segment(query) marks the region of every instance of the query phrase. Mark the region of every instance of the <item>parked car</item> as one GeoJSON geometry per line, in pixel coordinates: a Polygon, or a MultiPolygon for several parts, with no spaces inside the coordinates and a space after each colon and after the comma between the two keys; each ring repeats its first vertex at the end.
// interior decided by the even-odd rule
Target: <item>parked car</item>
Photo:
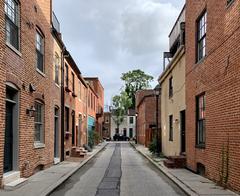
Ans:
{"type": "Polygon", "coordinates": [[[121,134],[116,133],[113,137],[113,140],[116,141],[129,141],[130,139],[130,138],[121,134]]]}

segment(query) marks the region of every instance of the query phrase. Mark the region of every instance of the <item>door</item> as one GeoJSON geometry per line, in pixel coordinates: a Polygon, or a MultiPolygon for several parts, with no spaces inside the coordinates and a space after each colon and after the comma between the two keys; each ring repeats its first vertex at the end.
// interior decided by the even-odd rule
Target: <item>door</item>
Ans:
{"type": "Polygon", "coordinates": [[[14,104],[10,102],[6,102],[6,112],[5,127],[5,137],[4,154],[4,173],[8,172],[13,170],[13,106],[14,104]]]}
{"type": "Polygon", "coordinates": [[[126,138],[127,134],[127,130],[125,128],[123,131],[123,134],[126,138]]]}
{"type": "Polygon", "coordinates": [[[129,128],[129,137],[132,138],[133,138],[133,128],[129,128]]]}
{"type": "Polygon", "coordinates": [[[185,126],[186,122],[185,121],[185,111],[186,110],[180,112],[180,127],[181,131],[180,129],[181,135],[181,153],[184,153],[186,150],[186,141],[185,126]]]}
{"type": "Polygon", "coordinates": [[[81,135],[82,121],[82,117],[83,116],[79,115],[78,122],[78,135],[77,133],[78,137],[78,146],[81,146],[81,135]]]}
{"type": "Polygon", "coordinates": [[[54,157],[57,158],[59,157],[58,151],[59,149],[58,150],[59,144],[58,146],[59,142],[59,109],[57,108],[55,108],[55,112],[54,123],[54,157]]]}
{"type": "Polygon", "coordinates": [[[75,111],[72,111],[72,144],[74,147],[75,143],[75,111]]]}

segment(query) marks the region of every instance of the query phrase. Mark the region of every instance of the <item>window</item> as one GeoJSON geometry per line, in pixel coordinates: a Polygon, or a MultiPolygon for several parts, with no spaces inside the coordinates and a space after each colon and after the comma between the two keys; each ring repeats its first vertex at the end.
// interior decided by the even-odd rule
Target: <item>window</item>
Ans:
{"type": "Polygon", "coordinates": [[[60,63],[60,59],[57,53],[55,56],[55,83],[59,85],[59,71],[60,63]]]}
{"type": "Polygon", "coordinates": [[[15,49],[19,50],[19,6],[16,0],[5,0],[5,22],[6,38],[6,42],[12,45],[15,49]]]}
{"type": "Polygon", "coordinates": [[[75,93],[75,77],[73,71],[72,74],[72,92],[75,93]]]}
{"type": "Polygon", "coordinates": [[[196,136],[197,134],[196,142],[197,146],[204,147],[205,143],[205,101],[205,94],[202,94],[196,98],[197,106],[196,110],[197,112],[197,116],[196,114],[197,120],[197,131],[196,136]]]}
{"type": "Polygon", "coordinates": [[[44,105],[40,102],[35,102],[35,110],[36,108],[35,117],[35,136],[34,141],[38,143],[44,143],[44,105]]]}
{"type": "Polygon", "coordinates": [[[133,124],[134,122],[134,121],[133,117],[130,117],[129,120],[130,124],[133,124]]]}
{"type": "Polygon", "coordinates": [[[81,99],[81,82],[79,80],[79,94],[78,92],[79,96],[79,99],[81,99]]]}
{"type": "Polygon", "coordinates": [[[69,65],[65,64],[65,85],[68,89],[69,85],[69,81],[68,74],[69,76],[68,66],[69,65]]]}
{"type": "Polygon", "coordinates": [[[170,115],[169,118],[169,141],[173,141],[173,115],[170,115]]]}
{"type": "Polygon", "coordinates": [[[170,77],[169,82],[169,97],[170,99],[173,95],[173,77],[170,77]]]}
{"type": "Polygon", "coordinates": [[[197,22],[197,62],[201,60],[201,59],[205,57],[206,53],[206,38],[207,22],[207,12],[205,11],[201,16],[197,22]]]}
{"type": "Polygon", "coordinates": [[[90,93],[88,91],[88,106],[90,109],[90,93]]]}
{"type": "Polygon", "coordinates": [[[229,5],[235,0],[227,0],[227,5],[229,5]]]}
{"type": "Polygon", "coordinates": [[[64,125],[65,125],[64,131],[67,132],[69,132],[69,108],[67,107],[65,107],[65,121],[64,125]]]}
{"type": "Polygon", "coordinates": [[[37,63],[37,69],[44,73],[44,39],[42,35],[37,31],[36,34],[36,47],[37,63]]]}

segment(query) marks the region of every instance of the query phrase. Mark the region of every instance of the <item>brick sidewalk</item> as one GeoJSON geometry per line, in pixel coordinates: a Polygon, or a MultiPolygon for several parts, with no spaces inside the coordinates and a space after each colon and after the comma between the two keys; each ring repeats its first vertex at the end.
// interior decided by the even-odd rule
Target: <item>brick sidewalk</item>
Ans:
{"type": "Polygon", "coordinates": [[[136,148],[136,150],[144,156],[157,167],[168,177],[174,182],[189,195],[194,196],[208,196],[206,195],[216,196],[220,195],[225,196],[234,196],[239,195],[231,191],[218,186],[213,182],[208,179],[194,173],[186,169],[170,169],[164,166],[163,162],[164,158],[156,158],[149,152],[148,148],[147,148],[142,145],[137,145],[131,141],[131,145],[136,148]]]}

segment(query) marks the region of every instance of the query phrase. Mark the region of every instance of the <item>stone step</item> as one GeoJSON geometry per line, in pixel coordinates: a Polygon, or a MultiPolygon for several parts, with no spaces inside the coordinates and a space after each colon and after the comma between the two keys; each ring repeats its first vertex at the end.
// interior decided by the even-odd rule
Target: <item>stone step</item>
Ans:
{"type": "Polygon", "coordinates": [[[175,168],[175,163],[173,161],[169,160],[164,160],[163,162],[166,167],[169,168],[175,168]]]}
{"type": "Polygon", "coordinates": [[[14,190],[22,186],[27,183],[27,179],[25,178],[20,178],[16,180],[6,184],[4,184],[4,189],[7,190],[14,190]]]}
{"type": "Polygon", "coordinates": [[[8,172],[3,175],[3,185],[7,184],[16,180],[20,178],[20,171],[10,171],[12,172],[8,172]]]}
{"type": "MultiPolygon", "coordinates": [[[[184,168],[186,165],[186,157],[184,156],[169,156],[168,159],[170,161],[174,164],[174,168],[184,168]]],[[[167,165],[171,162],[167,163],[165,164],[167,165]]],[[[172,169],[172,166],[171,167],[172,169]]]]}

